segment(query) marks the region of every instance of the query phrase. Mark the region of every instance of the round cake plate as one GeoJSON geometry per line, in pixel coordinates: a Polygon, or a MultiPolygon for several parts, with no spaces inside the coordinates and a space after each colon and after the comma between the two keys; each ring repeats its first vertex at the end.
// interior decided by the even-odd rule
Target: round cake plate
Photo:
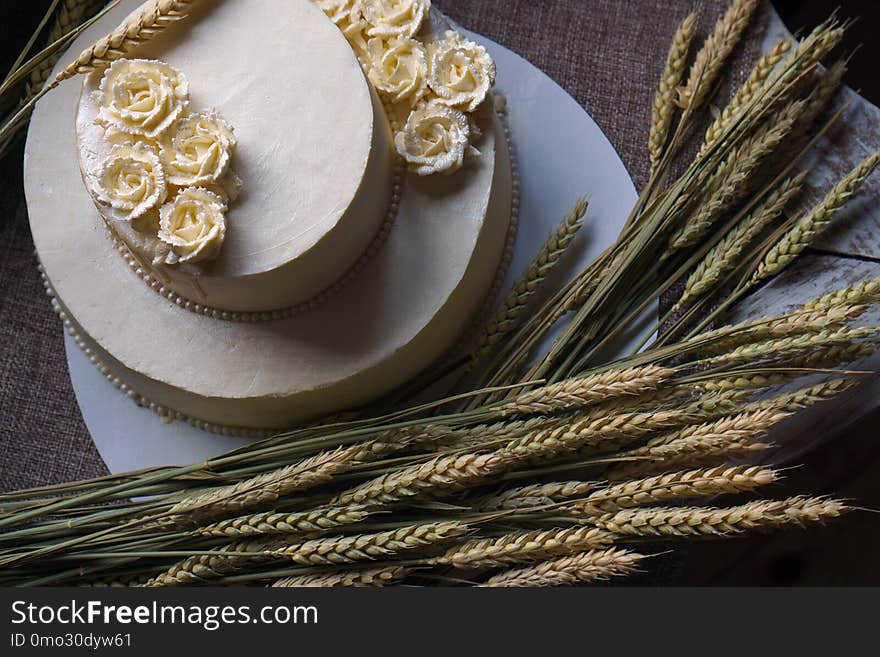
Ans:
{"type": "MultiPolygon", "coordinates": [[[[509,50],[481,36],[461,30],[488,49],[498,65],[496,87],[507,99],[508,117],[520,172],[521,200],[519,230],[514,253],[502,290],[507,290],[557,224],[579,198],[586,195],[590,202],[587,223],[567,259],[565,270],[559,272],[560,278],[584,267],[615,241],[638,194],[614,147],[591,117],[568,93],[536,67],[509,50]]],[[[145,408],[138,407],[110,383],[88,360],[68,334],[64,337],[71,381],[85,422],[104,461],[112,473],[163,465],[194,462],[247,443],[246,439],[225,437],[205,432],[182,422],[167,422],[145,408]]],[[[634,335],[629,343],[635,344],[642,335],[634,335]]]]}

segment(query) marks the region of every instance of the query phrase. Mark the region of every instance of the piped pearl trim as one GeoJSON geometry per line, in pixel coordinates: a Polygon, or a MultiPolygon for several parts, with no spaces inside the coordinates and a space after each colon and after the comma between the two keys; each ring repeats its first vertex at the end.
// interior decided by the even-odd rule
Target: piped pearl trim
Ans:
{"type": "Polygon", "coordinates": [[[398,214],[404,175],[403,165],[395,155],[394,174],[391,197],[387,213],[375,237],[366,250],[352,267],[339,279],[326,289],[307,301],[287,308],[257,312],[231,311],[218,309],[192,300],[167,287],[149,269],[145,269],[139,261],[135,258],[126,244],[108,230],[108,234],[118,252],[131,270],[146,284],[156,292],[185,310],[220,320],[236,322],[256,322],[282,320],[316,309],[338,293],[357,276],[358,276],[387,241],[398,214]]]}

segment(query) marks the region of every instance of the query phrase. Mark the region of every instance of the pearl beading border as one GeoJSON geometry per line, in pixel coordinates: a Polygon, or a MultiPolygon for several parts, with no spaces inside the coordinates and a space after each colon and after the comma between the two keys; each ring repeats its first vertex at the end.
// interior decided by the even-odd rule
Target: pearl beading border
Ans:
{"type": "Polygon", "coordinates": [[[316,309],[337,294],[357,276],[361,273],[386,242],[396,220],[398,212],[404,177],[404,168],[398,157],[394,155],[395,159],[391,198],[386,215],[377,233],[366,250],[352,266],[333,284],[307,301],[286,308],[256,312],[223,310],[196,302],[167,287],[131,253],[130,248],[108,228],[108,234],[116,249],[132,272],[154,291],[185,310],[201,315],[224,321],[241,322],[254,322],[282,320],[316,309]]]}
{"type": "Polygon", "coordinates": [[[483,305],[467,330],[455,345],[446,353],[454,355],[466,350],[479,329],[491,317],[495,310],[495,305],[499,297],[503,283],[512,261],[518,232],[520,208],[521,186],[517,151],[512,139],[506,97],[499,92],[493,91],[495,103],[494,110],[501,123],[508,151],[510,168],[511,190],[510,219],[504,248],[495,278],[483,305]]]}
{"type": "MultiPolygon", "coordinates": [[[[230,437],[258,439],[273,436],[288,429],[266,429],[239,427],[212,423],[192,417],[163,405],[151,401],[136,391],[113,372],[87,343],[78,330],[77,326],[64,309],[42,265],[38,259],[38,268],[44,289],[49,299],[53,311],[59,318],[77,346],[106,379],[139,406],[148,409],[166,422],[180,421],[204,431],[230,437]]],[[[486,314],[492,310],[511,262],[519,225],[520,192],[519,169],[508,120],[506,102],[499,107],[496,103],[495,111],[501,121],[510,159],[511,191],[511,213],[504,250],[495,279],[483,307],[465,335],[450,352],[455,352],[462,347],[485,318],[486,314]]],[[[504,98],[499,93],[496,98],[504,98]]]]}
{"type": "Polygon", "coordinates": [[[48,295],[53,312],[57,315],[76,344],[93,365],[104,375],[107,380],[130,398],[134,403],[151,411],[167,422],[182,421],[204,431],[229,436],[248,438],[262,438],[277,434],[285,429],[261,429],[229,426],[216,424],[197,419],[165,406],[154,403],[139,393],[115,374],[88,344],[81,334],[76,325],[61,304],[42,264],[38,262],[38,268],[46,294],[48,295]]]}

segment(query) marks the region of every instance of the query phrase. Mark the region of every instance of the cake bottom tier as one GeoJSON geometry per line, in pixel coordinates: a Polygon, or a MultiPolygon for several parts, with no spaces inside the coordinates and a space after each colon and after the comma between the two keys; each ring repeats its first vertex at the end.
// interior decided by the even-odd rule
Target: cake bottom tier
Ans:
{"type": "Polygon", "coordinates": [[[25,181],[32,232],[44,273],[69,326],[105,373],[134,399],[171,418],[186,419],[208,430],[246,434],[248,429],[284,428],[321,415],[362,405],[405,383],[448,351],[471,324],[497,278],[509,236],[512,190],[510,158],[502,121],[496,116],[481,145],[482,154],[454,176],[422,178],[406,175],[397,219],[384,245],[358,276],[320,307],[287,319],[246,323],[225,321],[187,311],[154,291],[135,275],[114,247],[82,183],[76,160],[72,116],[77,99],[72,86],[59,88],[49,104],[39,103],[33,116],[26,156],[25,181]]]}

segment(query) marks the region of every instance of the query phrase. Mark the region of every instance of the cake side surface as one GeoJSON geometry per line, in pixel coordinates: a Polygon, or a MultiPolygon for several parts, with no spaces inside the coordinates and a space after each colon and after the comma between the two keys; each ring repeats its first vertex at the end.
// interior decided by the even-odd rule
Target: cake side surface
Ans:
{"type": "Polygon", "coordinates": [[[98,199],[97,172],[114,145],[96,121],[99,106],[95,96],[104,72],[98,71],[85,78],[77,114],[77,133],[83,178],[100,212],[144,268],[152,268],[166,287],[197,303],[226,310],[259,311],[281,308],[307,301],[337,281],[362,256],[384,221],[391,197],[394,174],[390,133],[381,106],[349,45],[331,22],[308,0],[279,3],[268,0],[212,0],[194,5],[192,16],[134,51],[132,57],[163,61],[188,78],[190,110],[214,110],[233,127],[237,144],[229,167],[241,190],[228,204],[226,239],[217,257],[210,262],[170,266],[152,263],[159,242],[155,235],[156,212],[136,221],[121,221],[112,208],[98,199]],[[338,102],[338,89],[346,88],[346,103],[338,102]]]}

